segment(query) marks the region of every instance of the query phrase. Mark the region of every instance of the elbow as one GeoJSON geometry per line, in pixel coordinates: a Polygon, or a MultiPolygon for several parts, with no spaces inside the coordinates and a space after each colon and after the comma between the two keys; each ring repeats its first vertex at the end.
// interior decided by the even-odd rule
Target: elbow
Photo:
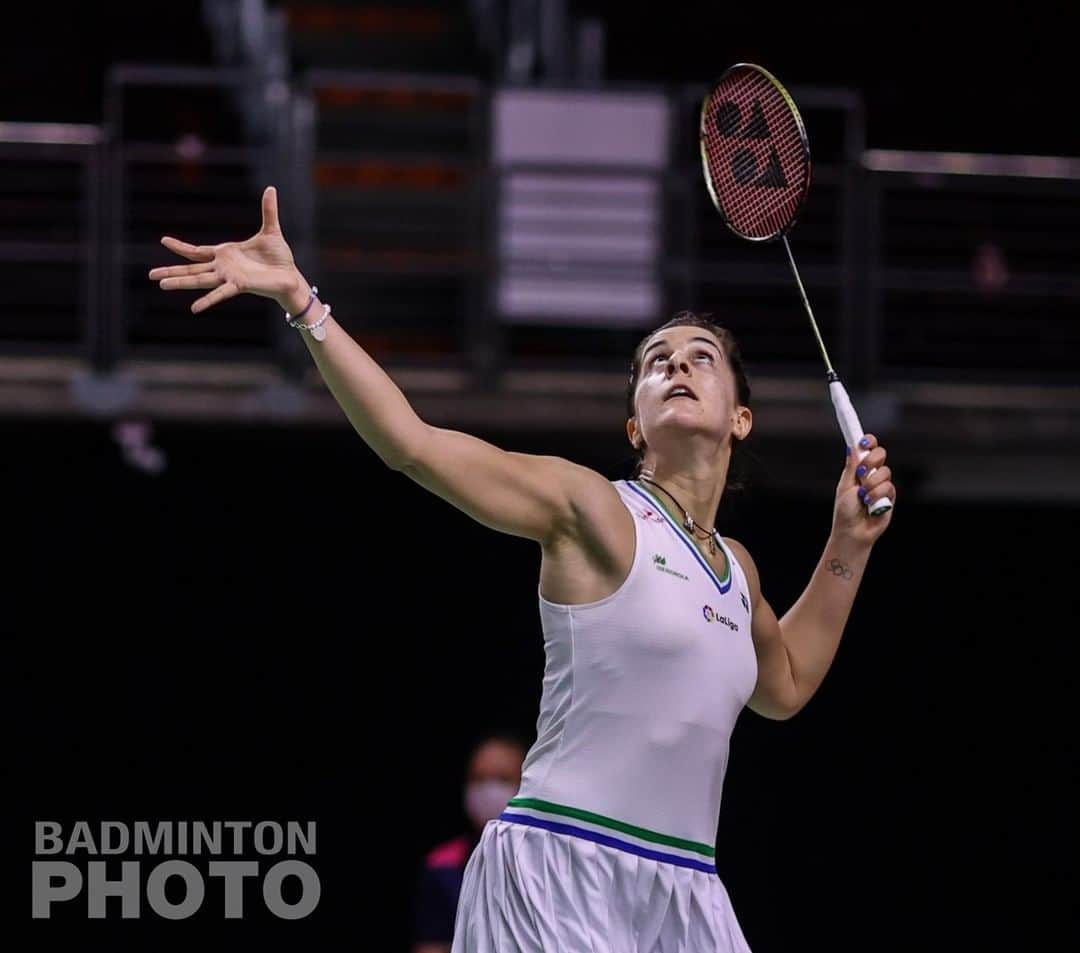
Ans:
{"type": "Polygon", "coordinates": [[[424,459],[421,449],[425,443],[423,431],[401,438],[392,438],[369,443],[369,445],[383,463],[391,470],[411,475],[421,470],[424,464],[424,459]]]}
{"type": "Polygon", "coordinates": [[[417,465],[415,459],[409,455],[404,453],[387,451],[379,454],[381,460],[388,468],[396,472],[404,473],[407,475],[416,470],[417,465]]]}
{"type": "Polygon", "coordinates": [[[786,700],[779,720],[788,721],[801,711],[805,707],[809,700],[809,695],[805,696],[796,688],[786,700]]]}
{"type": "Polygon", "coordinates": [[[770,716],[772,720],[783,722],[789,721],[804,707],[800,705],[795,705],[776,709],[770,716]]]}
{"type": "Polygon", "coordinates": [[[778,716],[776,720],[783,721],[790,721],[798,712],[802,710],[803,705],[796,705],[786,709],[778,716]]]}
{"type": "Polygon", "coordinates": [[[783,693],[785,694],[774,693],[770,695],[760,691],[756,691],[749,701],[748,706],[756,713],[767,720],[780,722],[789,720],[802,709],[803,703],[797,701],[794,694],[783,693]]]}
{"type": "Polygon", "coordinates": [[[780,720],[788,721],[801,711],[809,699],[803,696],[797,685],[793,682],[790,691],[784,699],[782,707],[782,712],[780,720]]]}
{"type": "Polygon", "coordinates": [[[770,717],[777,721],[787,721],[794,717],[805,705],[807,700],[801,696],[797,686],[792,682],[782,694],[778,694],[770,717]]]}
{"type": "Polygon", "coordinates": [[[781,722],[785,722],[793,718],[802,707],[788,707],[772,706],[770,707],[758,704],[750,707],[759,715],[769,721],[781,722]]]}
{"type": "Polygon", "coordinates": [[[382,463],[392,471],[407,473],[416,469],[417,465],[415,458],[410,454],[398,448],[386,446],[385,447],[373,446],[371,448],[382,463]]]}

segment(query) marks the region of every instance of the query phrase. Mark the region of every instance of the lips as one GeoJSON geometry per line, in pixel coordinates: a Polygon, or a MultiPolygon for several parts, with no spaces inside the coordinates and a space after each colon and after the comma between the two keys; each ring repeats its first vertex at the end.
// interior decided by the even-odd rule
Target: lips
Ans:
{"type": "Polygon", "coordinates": [[[685,396],[695,400],[699,399],[689,386],[682,384],[678,384],[668,390],[664,398],[665,402],[675,397],[681,396],[685,396]]]}

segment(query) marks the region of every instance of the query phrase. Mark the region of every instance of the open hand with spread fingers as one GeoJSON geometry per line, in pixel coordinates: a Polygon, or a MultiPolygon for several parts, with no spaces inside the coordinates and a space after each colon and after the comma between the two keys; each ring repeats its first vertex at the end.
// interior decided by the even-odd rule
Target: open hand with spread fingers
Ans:
{"type": "Polygon", "coordinates": [[[161,238],[162,245],[193,264],[156,267],[149,272],[149,278],[166,291],[198,289],[209,291],[191,305],[192,312],[197,314],[241,293],[248,293],[274,299],[284,310],[290,311],[298,300],[300,309],[308,299],[309,291],[306,283],[296,267],[291,250],[285,240],[279,224],[276,188],[270,186],[265,189],[262,198],[262,224],[260,230],[245,241],[196,246],[168,236],[161,238]]]}

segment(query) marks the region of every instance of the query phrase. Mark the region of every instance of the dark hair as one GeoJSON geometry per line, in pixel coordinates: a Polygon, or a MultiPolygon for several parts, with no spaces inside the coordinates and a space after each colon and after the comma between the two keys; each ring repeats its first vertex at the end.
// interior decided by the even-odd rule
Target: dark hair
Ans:
{"type": "Polygon", "coordinates": [[[530,746],[523,737],[515,731],[501,728],[495,728],[472,736],[468,745],[466,762],[470,762],[480,749],[491,743],[496,743],[520,749],[524,755],[528,753],[530,746]]]}
{"type": "MultiPolygon", "coordinates": [[[[710,314],[701,314],[688,310],[677,313],[668,321],[645,336],[636,347],[632,360],[626,398],[628,418],[635,416],[635,396],[642,369],[641,364],[646,345],[657,333],[673,327],[686,326],[698,327],[708,331],[718,339],[734,375],[737,399],[740,405],[749,407],[751,393],[740,350],[732,332],[712,321],[710,314]]],[[[730,466],[726,489],[734,490],[743,489],[743,482],[730,466]]],[[[638,476],[646,448],[643,441],[636,449],[637,459],[633,475],[638,476]]],[[[735,451],[739,444],[739,440],[734,440],[732,448],[732,462],[735,457],[735,451]]]]}

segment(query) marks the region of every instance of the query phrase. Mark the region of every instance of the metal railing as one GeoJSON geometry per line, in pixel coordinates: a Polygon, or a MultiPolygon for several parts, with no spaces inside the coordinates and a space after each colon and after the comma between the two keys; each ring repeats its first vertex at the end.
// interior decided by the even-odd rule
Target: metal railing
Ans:
{"type": "Polygon", "coordinates": [[[872,286],[868,324],[877,335],[873,356],[885,377],[968,376],[992,381],[1004,373],[1038,382],[1076,384],[1080,377],[1080,158],[869,150],[862,156],[868,189],[866,238],[872,250],[868,271],[872,286]]]}
{"type": "Polygon", "coordinates": [[[303,77],[294,101],[288,203],[295,208],[297,246],[308,271],[342,303],[337,317],[355,337],[401,359],[422,361],[426,355],[444,364],[474,363],[485,314],[488,185],[486,177],[488,89],[469,77],[321,70],[312,70],[303,77]]]}
{"type": "Polygon", "coordinates": [[[7,300],[0,312],[0,340],[5,351],[14,353],[71,355],[92,363],[99,360],[102,325],[99,290],[102,274],[101,240],[102,134],[98,127],[86,125],[0,122],[0,162],[4,170],[0,192],[0,273],[7,300]]]}
{"type": "Polygon", "coordinates": [[[106,335],[99,353],[99,365],[106,369],[130,359],[228,356],[233,359],[273,360],[275,337],[272,310],[265,301],[244,297],[210,322],[192,321],[186,303],[168,300],[146,278],[149,268],[172,258],[158,243],[163,231],[199,245],[243,238],[258,228],[258,206],[251,202],[255,182],[279,177],[284,166],[280,148],[286,137],[289,90],[278,83],[261,86],[259,73],[233,69],[123,65],[108,70],[105,88],[106,161],[104,234],[106,335]],[[261,93],[270,117],[266,142],[250,143],[236,105],[242,92],[249,96],[261,93]]]}
{"type": "MultiPolygon", "coordinates": [[[[514,366],[620,368],[642,327],[683,306],[711,310],[735,328],[759,370],[799,374],[818,371],[790,275],[778,248],[743,244],[726,232],[702,189],[696,147],[697,88],[661,90],[671,120],[666,162],[641,180],[656,183],[659,213],[609,196],[602,221],[589,222],[588,203],[604,195],[565,192],[567,181],[617,184],[628,168],[495,161],[493,115],[497,92],[468,77],[312,71],[291,86],[242,70],[121,66],[109,71],[104,128],[0,123],[0,160],[5,167],[0,226],[0,269],[10,272],[0,334],[8,353],[67,354],[102,372],[141,358],[207,358],[267,362],[294,376],[307,360],[270,303],[245,296],[207,320],[191,319],[186,297],[161,294],[146,278],[146,269],[169,258],[156,241],[163,230],[200,244],[245,237],[258,227],[258,193],[270,180],[280,183],[283,225],[305,272],[332,292],[340,318],[387,362],[458,367],[485,381],[514,366]],[[540,286],[561,267],[549,252],[563,234],[587,249],[590,229],[601,231],[609,253],[594,269],[614,275],[645,222],[654,232],[660,280],[657,314],[635,321],[502,319],[496,290],[508,267],[532,269],[540,286]],[[267,140],[251,144],[234,106],[237,89],[265,103],[267,140]],[[526,185],[534,189],[508,233],[508,201],[526,185]],[[537,176],[561,176],[559,201],[553,199],[537,176]]],[[[881,381],[952,375],[985,381],[1005,371],[1034,382],[1074,383],[1080,359],[1080,159],[866,150],[862,102],[847,90],[795,89],[815,151],[814,187],[791,243],[835,362],[856,391],[881,381]]],[[[581,270],[591,256],[576,254],[564,269],[581,270]]]]}

